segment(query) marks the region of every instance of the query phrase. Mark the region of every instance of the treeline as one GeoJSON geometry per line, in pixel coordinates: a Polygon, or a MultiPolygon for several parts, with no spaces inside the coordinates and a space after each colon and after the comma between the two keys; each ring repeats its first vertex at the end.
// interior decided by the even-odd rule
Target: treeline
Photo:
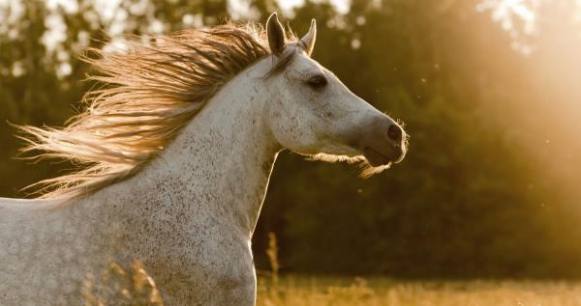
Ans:
{"type": "MultiPolygon", "coordinates": [[[[320,28],[314,57],[335,73],[356,93],[382,110],[403,121],[411,137],[410,151],[404,163],[367,180],[358,179],[358,170],[350,166],[308,162],[293,154],[283,153],[276,166],[254,244],[257,261],[261,267],[267,267],[264,251],[268,232],[274,232],[278,237],[282,270],[313,273],[384,274],[405,277],[539,277],[581,275],[581,231],[577,225],[575,173],[564,176],[561,168],[573,167],[579,158],[578,143],[568,143],[558,119],[566,109],[552,113],[546,112],[548,103],[554,107],[558,101],[569,101],[577,96],[543,89],[546,79],[539,77],[538,62],[551,62],[551,43],[532,37],[525,38],[534,46],[534,52],[527,54],[515,49],[515,36],[505,31],[485,12],[476,11],[477,2],[408,0],[372,1],[353,0],[349,12],[340,15],[329,3],[308,1],[286,18],[296,33],[304,33],[312,17],[317,18],[320,28]]],[[[12,136],[15,131],[7,123],[60,125],[75,112],[75,104],[92,84],[82,81],[90,68],[76,58],[87,46],[102,47],[105,32],[142,34],[224,22],[230,17],[227,1],[125,1],[109,15],[101,13],[94,2],[79,0],[77,9],[52,7],[36,1],[24,1],[19,12],[9,14],[0,31],[0,196],[22,196],[18,189],[30,183],[65,171],[70,165],[41,163],[33,165],[12,158],[21,144],[12,136]],[[51,34],[57,45],[46,45],[47,34],[59,26],[66,31],[66,37],[51,34]],[[12,20],[8,16],[22,16],[12,20]]],[[[262,22],[277,7],[274,1],[252,1],[246,16],[262,22]]]]}

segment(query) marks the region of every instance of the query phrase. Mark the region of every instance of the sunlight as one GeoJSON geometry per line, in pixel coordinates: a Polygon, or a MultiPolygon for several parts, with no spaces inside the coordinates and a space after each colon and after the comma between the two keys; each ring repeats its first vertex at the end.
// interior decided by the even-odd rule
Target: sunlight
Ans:
{"type": "Polygon", "coordinates": [[[516,50],[525,55],[529,55],[533,50],[532,46],[525,42],[525,37],[537,34],[537,12],[542,0],[484,0],[475,8],[480,12],[486,12],[490,11],[494,21],[500,24],[502,28],[510,34],[513,40],[512,46],[516,50]]]}
{"type": "MultiPolygon", "coordinates": [[[[575,167],[570,166],[580,162],[581,143],[578,136],[581,127],[581,123],[578,119],[581,115],[581,91],[579,87],[581,64],[578,54],[581,47],[581,37],[579,33],[579,23],[581,19],[581,0],[558,1],[554,0],[483,0],[477,7],[478,11],[490,14],[492,19],[510,36],[513,49],[533,60],[521,62],[526,68],[528,75],[519,77],[527,80],[525,86],[534,90],[526,104],[513,111],[510,116],[506,116],[509,128],[522,134],[522,141],[531,157],[543,165],[539,173],[545,178],[549,177],[560,182],[558,187],[561,191],[562,201],[577,205],[580,194],[578,187],[581,177],[575,167]]],[[[506,74],[516,67],[506,67],[506,74]]],[[[546,205],[545,200],[541,200],[541,205],[546,205]]]]}
{"type": "MultiPolygon", "coordinates": [[[[289,13],[296,7],[303,5],[305,2],[305,0],[277,0],[278,4],[285,13],[289,13]]],[[[335,6],[335,7],[339,13],[344,14],[348,12],[350,7],[350,0],[328,0],[331,4],[335,6]]],[[[322,1],[314,1],[317,2],[324,2],[322,1]]]]}
{"type": "Polygon", "coordinates": [[[522,31],[526,34],[532,34],[535,32],[536,24],[536,10],[540,4],[541,0],[485,0],[477,6],[477,10],[482,11],[492,11],[492,17],[495,21],[500,22],[503,28],[507,31],[517,31],[519,30],[517,25],[520,21],[523,25],[522,31]]]}

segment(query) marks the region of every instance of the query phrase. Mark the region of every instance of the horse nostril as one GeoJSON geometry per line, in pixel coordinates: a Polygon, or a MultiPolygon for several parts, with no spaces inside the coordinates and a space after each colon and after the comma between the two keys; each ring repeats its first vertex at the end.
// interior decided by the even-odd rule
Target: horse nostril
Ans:
{"type": "Polygon", "coordinates": [[[393,141],[397,143],[400,143],[402,140],[402,133],[403,135],[402,129],[397,125],[393,124],[388,128],[388,132],[387,133],[389,138],[393,141]]]}

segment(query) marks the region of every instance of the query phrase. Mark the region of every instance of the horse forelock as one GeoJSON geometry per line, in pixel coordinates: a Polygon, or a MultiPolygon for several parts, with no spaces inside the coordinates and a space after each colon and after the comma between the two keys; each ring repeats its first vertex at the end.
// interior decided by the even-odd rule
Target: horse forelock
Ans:
{"type": "MultiPolygon", "coordinates": [[[[24,133],[19,137],[29,144],[21,150],[24,157],[32,160],[51,159],[55,158],[68,160],[78,165],[79,169],[71,173],[38,182],[25,188],[41,198],[72,198],[89,194],[138,172],[146,163],[157,155],[197,113],[222,86],[244,69],[270,53],[266,43],[264,30],[260,26],[249,25],[242,27],[231,25],[224,25],[202,30],[187,30],[169,35],[156,37],[147,44],[137,39],[129,40],[127,52],[114,53],[96,49],[89,50],[84,60],[92,65],[96,73],[88,78],[103,84],[101,88],[88,92],[84,97],[87,107],[83,112],[73,118],[62,128],[23,126],[18,128],[24,133]]],[[[273,70],[279,70],[283,64],[275,65],[273,70]]]]}

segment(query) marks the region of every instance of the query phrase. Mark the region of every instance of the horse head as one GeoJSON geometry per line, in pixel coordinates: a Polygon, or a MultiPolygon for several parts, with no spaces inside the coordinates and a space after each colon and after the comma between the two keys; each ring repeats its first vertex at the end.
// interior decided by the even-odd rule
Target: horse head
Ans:
{"type": "Polygon", "coordinates": [[[266,26],[268,42],[273,58],[274,67],[265,80],[271,99],[269,110],[270,126],[275,137],[282,146],[294,152],[325,161],[361,161],[367,164],[369,173],[378,172],[403,159],[407,150],[407,135],[398,123],[353,93],[330,71],[321,65],[311,57],[315,44],[317,33],[316,22],[313,18],[309,32],[295,42],[288,42],[283,28],[274,12],[269,18],[266,26]]]}

